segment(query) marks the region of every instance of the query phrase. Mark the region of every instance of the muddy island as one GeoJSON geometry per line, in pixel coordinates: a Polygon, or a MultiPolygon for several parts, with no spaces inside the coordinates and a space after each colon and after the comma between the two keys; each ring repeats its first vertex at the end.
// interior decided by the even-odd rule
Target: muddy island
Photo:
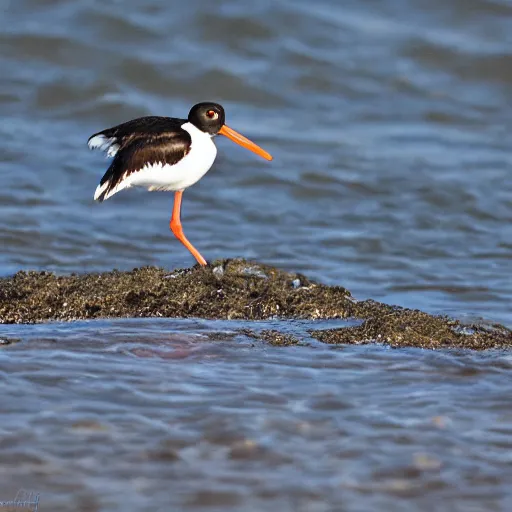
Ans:
{"type": "MultiPolygon", "coordinates": [[[[207,267],[198,267],[170,271],[153,267],[138,268],[125,272],[115,270],[110,272],[59,276],[49,272],[20,271],[13,276],[0,279],[0,323],[36,323],[50,321],[68,321],[99,318],[152,317],[260,320],[271,318],[334,319],[359,319],[359,325],[326,330],[311,330],[311,337],[328,344],[354,344],[381,343],[396,347],[489,349],[512,347],[512,331],[501,325],[466,325],[457,320],[368,300],[357,300],[342,286],[327,286],[310,280],[304,275],[286,272],[267,265],[240,260],[217,260],[207,267]]],[[[266,331],[255,336],[277,345],[288,345],[301,342],[292,336],[275,331],[266,331]]]]}

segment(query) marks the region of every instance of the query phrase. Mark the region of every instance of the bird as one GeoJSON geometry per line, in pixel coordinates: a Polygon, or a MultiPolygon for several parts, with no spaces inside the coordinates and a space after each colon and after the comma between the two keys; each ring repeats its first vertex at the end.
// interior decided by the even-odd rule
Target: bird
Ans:
{"type": "Polygon", "coordinates": [[[148,116],[137,118],[93,134],[88,139],[88,148],[103,150],[112,161],[96,189],[93,200],[101,202],[111,197],[122,190],[131,187],[143,187],[150,191],[174,191],[174,202],[169,227],[174,235],[190,252],[201,266],[206,266],[207,262],[196,248],[192,245],[184,234],[181,222],[181,206],[183,192],[202,178],[211,169],[217,154],[217,149],[213,141],[214,136],[222,135],[269,161],[274,158],[259,146],[225,124],[225,110],[220,104],[212,102],[202,102],[194,105],[190,110],[187,119],[159,116],[148,116]]]}

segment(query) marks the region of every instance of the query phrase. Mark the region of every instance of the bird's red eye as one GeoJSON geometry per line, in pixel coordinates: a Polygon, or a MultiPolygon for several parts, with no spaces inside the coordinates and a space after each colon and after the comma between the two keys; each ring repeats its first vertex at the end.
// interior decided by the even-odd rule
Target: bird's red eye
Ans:
{"type": "Polygon", "coordinates": [[[213,110],[208,110],[206,114],[210,119],[214,119],[214,120],[218,118],[218,114],[213,110]]]}

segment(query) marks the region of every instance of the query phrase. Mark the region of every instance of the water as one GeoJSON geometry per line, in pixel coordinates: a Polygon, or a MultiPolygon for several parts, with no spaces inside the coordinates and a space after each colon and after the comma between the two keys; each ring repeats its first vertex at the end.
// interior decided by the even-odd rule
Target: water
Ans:
{"type": "MultiPolygon", "coordinates": [[[[20,269],[49,269],[60,273],[130,268],[153,263],[170,268],[188,266],[194,261],[167,229],[172,203],[170,194],[128,190],[99,205],[91,198],[108,162],[85,146],[90,133],[147,113],[184,117],[194,102],[213,99],[225,105],[228,123],[272,153],[274,162],[267,162],[225,140],[217,139],[220,154],[212,172],[184,194],[183,221],[185,232],[206,258],[246,257],[304,273],[323,282],[347,286],[355,295],[465,318],[480,318],[512,325],[512,179],[512,115],[512,6],[507,0],[339,2],[332,0],[190,2],[138,1],[0,0],[0,185],[0,273],[7,275],[20,269]]],[[[56,510],[174,510],[510,510],[510,361],[508,353],[435,353],[377,347],[270,347],[230,334],[237,326],[200,322],[155,321],[2,327],[0,334],[23,338],[22,343],[1,348],[2,420],[0,427],[0,500],[14,496],[18,487],[36,487],[41,493],[41,505],[56,510]]]]}
{"type": "MultiPolygon", "coordinates": [[[[276,348],[236,335],[237,323],[183,320],[81,321],[71,329],[65,324],[6,328],[26,340],[1,353],[2,406],[0,488],[3,492],[21,485],[41,490],[41,503],[54,510],[433,510],[508,510],[512,501],[510,481],[512,418],[511,356],[507,353],[433,352],[414,349],[394,350],[381,347],[334,347],[322,346],[276,348]]],[[[276,327],[276,322],[249,323],[252,328],[276,327]]]]}

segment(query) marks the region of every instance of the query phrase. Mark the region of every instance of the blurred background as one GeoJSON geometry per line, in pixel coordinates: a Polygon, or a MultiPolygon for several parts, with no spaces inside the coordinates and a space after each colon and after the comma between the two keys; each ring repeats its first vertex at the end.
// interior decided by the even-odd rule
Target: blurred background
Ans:
{"type": "MultiPolygon", "coordinates": [[[[512,325],[512,148],[512,6],[509,0],[345,0],[174,1],[151,0],[0,0],[0,274],[8,275],[22,269],[44,269],[62,273],[131,268],[144,265],[187,268],[195,261],[168,229],[173,194],[128,190],[101,204],[93,203],[93,192],[109,163],[102,154],[87,149],[90,134],[135,117],[152,114],[186,117],[191,104],[209,99],[225,105],[228,124],[268,150],[275,158],[270,164],[223,138],[218,138],[219,157],[210,173],[184,194],[183,221],[186,234],[207,259],[245,257],[349,288],[354,295],[468,319],[480,318],[512,325]]],[[[54,510],[167,510],[169,485],[176,481],[188,489],[174,499],[175,510],[371,510],[444,510],[510,510],[503,469],[512,431],[510,409],[509,355],[484,360],[468,354],[422,355],[420,351],[391,352],[381,348],[319,349],[317,372],[308,353],[265,348],[238,350],[195,343],[205,324],[97,323],[90,327],[48,326],[4,330],[40,341],[3,352],[4,412],[11,412],[5,426],[4,493],[30,477],[54,510]],[[126,343],[156,338],[172,353],[180,343],[188,360],[137,359],[143,349],[128,350],[126,343]],[[132,471],[140,460],[126,443],[140,443],[149,440],[140,453],[165,453],[132,471]],[[167,474],[159,465],[174,453],[185,465],[167,474]],[[75,449],[79,436],[99,436],[97,448],[75,449]],[[463,437],[441,430],[451,423],[430,421],[446,413],[463,437]],[[235,481],[245,456],[250,460],[253,475],[235,481]],[[212,446],[232,450],[234,442],[242,443],[228,463],[212,446]],[[435,446],[450,463],[421,455],[426,447],[435,446]],[[258,423],[251,414],[274,408],[277,416],[258,423]],[[205,469],[201,477],[185,468],[193,459],[205,469]],[[252,452],[251,442],[283,451],[252,452]],[[475,452],[471,463],[459,462],[460,451],[475,452]],[[17,477],[13,470],[23,456],[29,457],[17,477]],[[261,483],[265,472],[281,485],[261,483]],[[479,403],[480,413],[468,416],[467,408],[479,403]],[[487,429],[501,422],[507,425],[493,433],[487,429]],[[350,397],[339,398],[338,391],[352,390],[350,397]],[[168,450],[150,444],[169,441],[168,450]],[[433,435],[425,425],[442,426],[433,435]],[[64,339],[67,349],[52,350],[64,339]]]]}

